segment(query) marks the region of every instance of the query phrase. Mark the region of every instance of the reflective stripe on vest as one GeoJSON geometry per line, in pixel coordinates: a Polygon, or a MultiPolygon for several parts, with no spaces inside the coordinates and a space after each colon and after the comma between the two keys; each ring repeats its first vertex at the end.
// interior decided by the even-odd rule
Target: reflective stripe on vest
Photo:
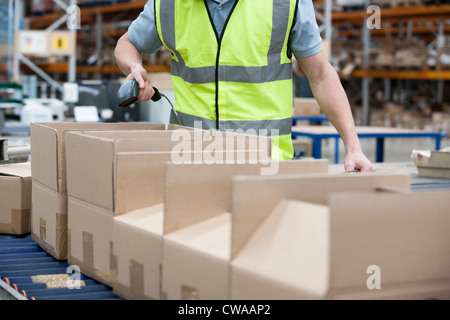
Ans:
{"type": "MultiPolygon", "coordinates": [[[[292,118],[287,118],[285,119],[261,120],[220,120],[220,127],[224,130],[242,130],[248,133],[253,132],[267,136],[291,134],[292,118]],[[279,131],[280,128],[285,129],[284,131],[279,131]]],[[[202,128],[206,130],[215,129],[216,121],[209,119],[191,115],[180,112],[177,112],[181,123],[185,126],[202,128]]],[[[176,120],[171,118],[172,123],[176,120]]]]}
{"type": "Polygon", "coordinates": [[[272,130],[280,135],[290,135],[292,123],[292,70],[291,59],[288,55],[287,43],[294,16],[297,0],[237,0],[220,36],[216,32],[211,20],[206,2],[202,0],[155,0],[155,11],[157,28],[164,46],[173,53],[172,66],[172,77],[175,94],[175,106],[182,118],[183,124],[189,125],[199,118],[207,128],[214,127],[220,130],[237,129],[272,130]]]}

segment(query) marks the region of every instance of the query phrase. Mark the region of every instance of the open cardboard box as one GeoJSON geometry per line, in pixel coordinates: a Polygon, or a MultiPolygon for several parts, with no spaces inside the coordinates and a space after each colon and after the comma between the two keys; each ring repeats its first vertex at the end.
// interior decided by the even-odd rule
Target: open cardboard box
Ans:
{"type": "MultiPolygon", "coordinates": [[[[113,286],[117,275],[116,258],[112,255],[114,245],[113,218],[122,215],[152,207],[163,203],[163,188],[166,161],[173,162],[174,149],[181,141],[172,139],[170,132],[126,132],[95,132],[67,132],[66,137],[67,190],[69,201],[68,220],[69,238],[68,263],[80,266],[81,270],[93,278],[113,286]],[[105,258],[94,260],[98,255],[105,258]]],[[[214,152],[232,160],[241,158],[249,160],[252,155],[256,154],[261,157],[261,161],[270,159],[271,139],[239,135],[246,143],[224,151],[218,145],[214,152]],[[249,149],[250,141],[257,139],[261,142],[260,149],[249,149]]],[[[196,131],[187,131],[188,136],[184,146],[191,146],[183,152],[183,159],[193,163],[196,159],[202,160],[209,151],[204,150],[223,139],[235,139],[236,135],[205,131],[198,137],[196,131]],[[196,144],[203,145],[204,149],[197,152],[196,144]]],[[[152,292],[145,296],[155,298],[152,292]]]]}
{"type": "Polygon", "coordinates": [[[162,298],[170,300],[177,299],[228,299],[228,266],[230,251],[230,227],[231,223],[230,208],[230,190],[232,176],[245,174],[258,175],[270,166],[277,166],[276,174],[297,174],[310,172],[323,173],[328,172],[328,160],[309,160],[276,161],[264,165],[260,164],[186,165],[179,166],[168,163],[166,167],[165,206],[164,227],[164,238],[162,272],[162,298]]]}
{"type": "Polygon", "coordinates": [[[230,149],[222,143],[226,140],[232,140],[236,137],[232,134],[224,134],[220,132],[211,132],[205,131],[199,135],[194,131],[189,131],[185,141],[173,140],[171,132],[108,132],[70,132],[66,134],[67,145],[66,149],[67,157],[66,161],[67,171],[67,189],[70,196],[103,208],[112,212],[112,215],[118,215],[160,203],[163,195],[163,180],[165,169],[165,162],[170,161],[177,164],[190,163],[204,163],[210,147],[220,141],[215,150],[214,157],[228,159],[235,163],[239,160],[246,162],[253,160],[264,163],[270,161],[270,139],[266,138],[255,146],[251,141],[261,138],[250,136],[242,136],[244,143],[235,145],[230,149]],[[180,149],[179,145],[183,143],[184,150],[180,149]]]}
{"type": "Polygon", "coordinates": [[[446,191],[420,193],[400,190],[398,185],[384,190],[343,192],[324,193],[313,201],[306,201],[287,193],[276,201],[259,196],[255,197],[254,192],[265,190],[260,183],[253,179],[253,183],[237,177],[233,183],[231,290],[231,299],[286,299],[448,299],[450,295],[450,237],[448,231],[450,224],[450,192],[446,191]],[[257,216],[254,211],[256,203],[267,208],[257,216]],[[250,195],[244,192],[250,187],[252,191],[250,195]]]}
{"type": "MultiPolygon", "coordinates": [[[[117,259],[117,281],[114,285],[114,290],[119,296],[129,299],[167,299],[166,295],[161,295],[162,248],[164,223],[167,225],[167,230],[172,230],[193,224],[223,212],[229,201],[229,187],[233,173],[252,173],[259,174],[262,169],[269,167],[272,164],[237,164],[178,164],[168,161],[165,165],[165,175],[161,175],[151,181],[159,181],[165,184],[164,192],[151,206],[114,217],[114,254],[117,259]],[[165,219],[166,206],[168,206],[170,219],[165,219]],[[131,240],[141,245],[129,245],[131,240]],[[141,284],[137,279],[141,279],[145,277],[141,284]],[[197,210],[200,203],[202,208],[197,210]]],[[[279,164],[281,172],[328,172],[328,160],[299,160],[279,164]]]]}
{"type": "Polygon", "coordinates": [[[162,124],[142,123],[87,123],[65,122],[53,122],[49,123],[31,123],[30,128],[30,142],[32,162],[31,166],[32,180],[32,204],[31,227],[31,238],[56,259],[63,260],[67,259],[67,194],[65,140],[65,133],[72,131],[96,131],[105,130],[109,131],[136,130],[174,130],[182,127],[162,124]]]}
{"type": "MultiPolygon", "coordinates": [[[[323,164],[315,160],[309,163],[305,160],[297,162],[293,160],[280,163],[279,175],[267,177],[259,177],[258,168],[232,167],[221,166],[217,169],[213,167],[199,168],[198,172],[193,168],[188,170],[175,166],[167,165],[166,178],[162,279],[162,298],[167,299],[230,299],[230,265],[232,250],[232,235],[236,236],[235,227],[241,236],[240,228],[246,229],[250,236],[253,221],[236,220],[231,202],[231,183],[234,176],[252,172],[255,179],[268,179],[279,182],[279,184],[267,185],[258,189],[251,200],[265,197],[267,193],[277,193],[277,187],[284,194],[290,193],[301,199],[314,198],[310,191],[319,189],[322,197],[337,190],[372,190],[381,185],[409,189],[409,175],[363,174],[359,175],[329,174],[323,173],[323,164]],[[243,225],[236,226],[235,222],[243,225]]],[[[259,205],[252,202],[248,208],[258,221],[259,205]]],[[[241,189],[241,197],[237,200],[244,205],[247,201],[246,196],[249,190],[241,189]]],[[[267,206],[267,199],[261,200],[267,206]]],[[[245,240],[238,236],[238,240],[245,240]]]]}
{"type": "MultiPolygon", "coordinates": [[[[32,213],[31,230],[32,238],[45,250],[57,259],[64,261],[67,257],[67,211],[68,205],[66,167],[66,146],[65,135],[69,132],[90,132],[93,136],[118,141],[120,136],[127,141],[123,143],[123,150],[132,152],[154,148],[154,141],[163,136],[170,140],[175,139],[172,143],[179,143],[181,149],[186,149],[186,143],[181,143],[192,132],[201,137],[210,131],[172,125],[145,123],[92,123],[52,122],[50,123],[32,123],[30,129],[31,135],[32,177],[32,213]],[[153,134],[153,140],[149,138],[149,132],[153,134]],[[149,140],[148,144],[142,141],[149,140]]],[[[222,140],[234,143],[240,148],[257,145],[261,152],[257,156],[262,158],[270,153],[270,138],[266,137],[240,139],[245,135],[222,133],[213,133],[216,137],[220,136],[235,137],[235,139],[222,140]],[[247,145],[241,146],[243,140],[247,145]]],[[[217,150],[222,146],[211,143],[217,150]]],[[[187,154],[189,154],[188,150],[178,150],[187,154]]],[[[167,146],[159,145],[164,151],[167,146]]],[[[91,196],[96,198],[96,193],[92,192],[91,196]]],[[[96,164],[95,160],[90,164],[96,164]]]]}
{"type": "Polygon", "coordinates": [[[31,165],[29,161],[24,163],[17,163],[0,165],[0,233],[6,234],[21,235],[30,233],[30,220],[31,198],[31,165]]]}
{"type": "Polygon", "coordinates": [[[162,201],[161,203],[153,206],[137,210],[114,217],[113,226],[114,257],[116,260],[114,272],[116,276],[116,280],[113,285],[113,292],[124,299],[137,300],[151,300],[160,299],[161,285],[162,240],[164,212],[164,205],[162,201]]]}

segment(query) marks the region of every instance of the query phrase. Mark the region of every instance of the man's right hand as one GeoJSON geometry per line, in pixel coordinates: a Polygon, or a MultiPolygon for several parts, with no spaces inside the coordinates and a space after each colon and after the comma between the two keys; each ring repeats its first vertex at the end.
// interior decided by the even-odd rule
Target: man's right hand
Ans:
{"type": "Polygon", "coordinates": [[[155,92],[155,91],[149,81],[147,72],[143,66],[139,64],[135,64],[131,69],[131,73],[126,77],[126,80],[135,79],[139,84],[140,89],[138,102],[147,101],[151,99],[155,92]]]}

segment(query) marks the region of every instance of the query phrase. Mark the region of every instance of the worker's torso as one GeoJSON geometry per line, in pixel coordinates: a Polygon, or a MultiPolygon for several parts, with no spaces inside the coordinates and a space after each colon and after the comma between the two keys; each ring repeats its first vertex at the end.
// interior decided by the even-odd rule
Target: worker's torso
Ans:
{"type": "Polygon", "coordinates": [[[156,22],[160,37],[165,47],[173,53],[172,68],[172,77],[176,99],[175,106],[185,125],[194,125],[194,121],[201,121],[203,128],[215,128],[221,130],[239,129],[256,131],[257,134],[288,137],[280,148],[287,153],[283,158],[291,157],[290,131],[292,123],[292,72],[291,59],[288,49],[288,39],[296,8],[296,0],[244,0],[236,1],[229,14],[221,33],[214,27],[212,14],[203,0],[184,1],[180,0],[157,0],[155,4],[156,22]]]}

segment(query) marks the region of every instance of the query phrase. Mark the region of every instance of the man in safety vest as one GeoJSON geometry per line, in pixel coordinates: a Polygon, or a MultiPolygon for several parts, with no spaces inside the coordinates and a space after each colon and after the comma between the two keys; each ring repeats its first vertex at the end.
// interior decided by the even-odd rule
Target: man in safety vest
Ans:
{"type": "Polygon", "coordinates": [[[294,156],[291,133],[293,110],[292,57],[294,55],[309,80],[314,95],[324,113],[340,134],[346,148],[345,170],[375,171],[375,166],[364,156],[356,131],[349,103],[338,76],[322,50],[322,41],[311,0],[152,0],[147,2],[143,11],[117,43],[115,54],[117,63],[128,79],[135,78],[140,85],[139,101],[147,101],[153,96],[154,90],[147,77],[147,71],[143,68],[141,53],[154,53],[163,46],[172,53],[171,73],[175,96],[175,108],[183,125],[190,126],[200,122],[203,129],[232,130],[241,129],[245,132],[250,129],[270,135],[274,145],[275,159],[290,159],[294,156]]]}

